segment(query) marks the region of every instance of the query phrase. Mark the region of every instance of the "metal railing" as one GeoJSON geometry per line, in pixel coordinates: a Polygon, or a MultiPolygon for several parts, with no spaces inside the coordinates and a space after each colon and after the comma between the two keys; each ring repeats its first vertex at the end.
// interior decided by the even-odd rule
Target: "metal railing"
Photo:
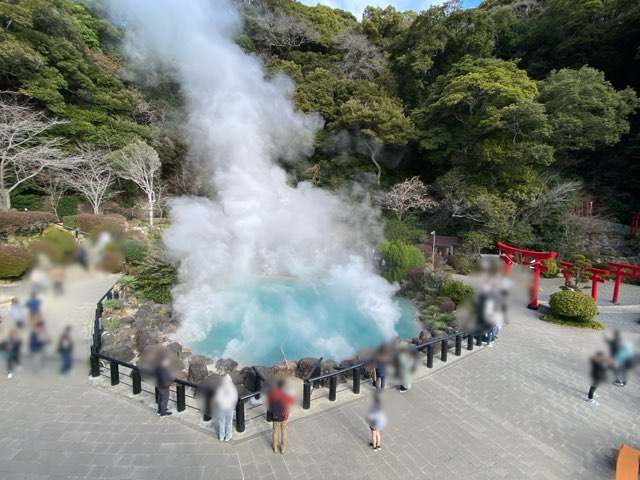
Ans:
{"type": "MultiPolygon", "coordinates": [[[[121,367],[129,369],[133,396],[142,393],[143,377],[154,372],[141,370],[138,366],[100,353],[102,345],[102,335],[103,331],[102,316],[104,310],[102,302],[107,299],[115,298],[113,290],[116,282],[100,299],[96,305],[93,330],[93,341],[91,346],[90,361],[91,377],[96,378],[102,375],[101,360],[109,364],[109,377],[112,386],[120,385],[121,367]]],[[[338,377],[352,371],[352,392],[359,395],[363,370],[370,362],[363,361],[344,367],[337,365],[334,372],[321,373],[321,363],[324,358],[320,357],[303,380],[303,395],[302,408],[308,410],[311,406],[312,386],[319,387],[321,381],[329,379],[329,401],[334,402],[337,397],[338,377]]],[[[204,421],[210,421],[212,417],[212,402],[215,392],[214,387],[175,378],[175,401],[178,412],[184,412],[188,406],[199,411],[204,421]],[[187,398],[196,399],[200,395],[204,396],[203,406],[187,404],[187,398]],[[187,388],[193,389],[193,395],[187,395],[187,388]]],[[[467,350],[473,350],[475,344],[481,346],[484,332],[459,331],[444,337],[430,339],[411,348],[418,352],[427,349],[426,362],[427,368],[433,368],[434,351],[437,344],[441,344],[440,358],[442,362],[447,362],[450,339],[455,342],[454,354],[461,357],[463,337],[467,337],[467,350]]],[[[253,391],[239,397],[236,406],[236,432],[245,432],[245,402],[251,398],[260,399],[261,394],[269,392],[269,385],[265,385],[267,380],[259,370],[253,366],[254,380],[253,391]]],[[[266,417],[267,422],[273,421],[271,412],[267,408],[266,417]]],[[[153,387],[157,402],[158,396],[157,388],[153,387]]]]}

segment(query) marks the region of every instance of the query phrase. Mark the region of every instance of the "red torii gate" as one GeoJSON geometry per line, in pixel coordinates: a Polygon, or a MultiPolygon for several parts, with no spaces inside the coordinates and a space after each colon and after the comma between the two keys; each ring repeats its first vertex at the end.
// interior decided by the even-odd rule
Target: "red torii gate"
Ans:
{"type": "Polygon", "coordinates": [[[566,268],[560,271],[565,277],[565,285],[569,285],[570,279],[577,273],[571,270],[573,268],[578,268],[579,270],[578,275],[582,275],[583,272],[587,272],[591,274],[590,279],[592,283],[591,295],[594,300],[597,300],[598,288],[598,283],[604,283],[606,279],[601,277],[613,273],[607,270],[590,267],[575,266],[572,262],[560,261],[559,264],[566,268]]]}
{"type": "Polygon", "coordinates": [[[532,267],[534,276],[531,293],[529,308],[534,310],[538,310],[538,295],[540,280],[540,271],[549,271],[549,266],[543,265],[541,260],[549,260],[557,256],[557,252],[538,252],[521,249],[509,246],[498,241],[497,245],[500,251],[499,257],[504,263],[503,274],[508,277],[512,264],[518,263],[532,267]],[[525,263],[525,259],[530,259],[532,260],[525,263]]]}
{"type": "Polygon", "coordinates": [[[612,262],[608,262],[609,265],[613,267],[611,273],[615,275],[615,282],[612,303],[616,304],[618,302],[618,298],[620,287],[621,281],[623,276],[629,278],[640,279],[640,266],[636,266],[627,264],[623,264],[612,262]]]}

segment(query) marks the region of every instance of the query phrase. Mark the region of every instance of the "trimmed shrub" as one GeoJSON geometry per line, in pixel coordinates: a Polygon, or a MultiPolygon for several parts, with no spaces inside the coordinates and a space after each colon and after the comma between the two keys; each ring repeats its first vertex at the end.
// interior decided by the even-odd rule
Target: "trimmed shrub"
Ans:
{"type": "Polygon", "coordinates": [[[122,252],[125,257],[127,262],[135,264],[140,264],[144,260],[147,251],[147,247],[141,242],[133,238],[122,239],[121,246],[122,252]]]}
{"type": "Polygon", "coordinates": [[[385,264],[383,271],[383,275],[388,281],[393,282],[403,280],[411,269],[423,267],[425,263],[424,257],[421,251],[414,246],[405,244],[401,242],[395,241],[391,242],[387,241],[382,241],[379,247],[380,252],[385,264]]]}
{"type": "Polygon", "coordinates": [[[396,218],[389,218],[386,222],[384,230],[385,239],[389,241],[397,241],[409,244],[415,242],[419,242],[421,237],[423,234],[423,230],[415,228],[403,221],[399,220],[396,218]]]}
{"type": "Polygon", "coordinates": [[[451,298],[447,297],[437,297],[433,299],[434,305],[438,307],[441,312],[446,313],[452,313],[456,308],[455,302],[451,298]]]}
{"type": "Polygon", "coordinates": [[[70,228],[75,228],[77,227],[77,223],[75,217],[75,215],[70,215],[66,216],[63,216],[62,221],[63,225],[70,228]]]}
{"type": "Polygon", "coordinates": [[[540,273],[543,278],[556,278],[560,270],[557,262],[555,258],[547,260],[542,260],[542,264],[549,267],[549,271],[540,270],[542,271],[540,273]]]}
{"type": "Polygon", "coordinates": [[[39,233],[52,223],[56,222],[57,220],[54,214],[47,212],[30,211],[26,212],[21,212],[13,210],[0,212],[0,235],[21,234],[28,234],[39,233]]]}
{"type": "Polygon", "coordinates": [[[10,279],[22,276],[31,266],[33,262],[33,255],[29,250],[23,247],[6,245],[4,246],[0,246],[0,278],[5,279],[10,279]]]}
{"type": "Polygon", "coordinates": [[[75,239],[73,235],[67,231],[59,228],[53,227],[49,227],[44,231],[42,235],[42,239],[52,242],[60,246],[65,255],[71,255],[74,253],[76,245],[75,239]]]}
{"type": "Polygon", "coordinates": [[[123,234],[127,226],[127,222],[126,218],[118,214],[101,215],[87,214],[80,214],[72,216],[74,223],[81,231],[96,235],[103,231],[106,231],[113,235],[119,236],[123,234]]]}
{"type": "Polygon", "coordinates": [[[76,215],[78,212],[79,197],[75,196],[64,196],[59,200],[58,206],[56,210],[58,217],[63,219],[64,223],[64,217],[76,215]]]}
{"type": "Polygon", "coordinates": [[[118,273],[122,271],[123,264],[125,263],[125,258],[123,254],[118,250],[111,250],[107,249],[103,254],[101,268],[105,271],[113,273],[118,273]]]}
{"type": "Polygon", "coordinates": [[[466,301],[471,300],[474,294],[473,288],[458,280],[446,280],[443,284],[439,292],[441,296],[450,298],[457,306],[466,301]]]}
{"type": "Polygon", "coordinates": [[[551,295],[549,303],[552,310],[555,315],[565,319],[572,319],[577,321],[588,322],[594,319],[597,313],[597,303],[588,295],[580,291],[566,290],[562,290],[551,295]]]}

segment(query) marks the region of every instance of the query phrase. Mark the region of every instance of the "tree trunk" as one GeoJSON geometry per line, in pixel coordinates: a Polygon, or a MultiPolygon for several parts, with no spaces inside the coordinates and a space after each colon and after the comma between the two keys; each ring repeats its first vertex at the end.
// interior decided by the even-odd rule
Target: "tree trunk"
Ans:
{"type": "Polygon", "coordinates": [[[11,205],[10,192],[6,190],[2,189],[0,189],[0,211],[8,211],[11,207],[11,205]]]}
{"type": "Polygon", "coordinates": [[[149,226],[152,227],[154,226],[154,204],[155,202],[151,195],[148,195],[149,211],[149,226]]]}
{"type": "Polygon", "coordinates": [[[371,157],[371,159],[377,169],[377,185],[380,186],[381,179],[381,175],[382,173],[380,164],[376,161],[375,154],[372,150],[371,157]]]}

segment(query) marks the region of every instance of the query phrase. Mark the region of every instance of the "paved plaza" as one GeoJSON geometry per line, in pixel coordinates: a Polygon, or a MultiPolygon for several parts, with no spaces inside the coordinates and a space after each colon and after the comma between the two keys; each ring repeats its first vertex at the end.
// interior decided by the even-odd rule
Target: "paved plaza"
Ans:
{"type": "MultiPolygon", "coordinates": [[[[355,400],[340,403],[334,408],[297,419],[294,411],[289,427],[289,450],[285,456],[271,452],[269,433],[234,438],[230,443],[219,442],[214,432],[195,429],[174,418],[159,419],[151,409],[115,393],[97,388],[87,379],[86,353],[78,346],[75,378],[57,379],[54,364],[47,375],[36,379],[27,374],[28,365],[12,379],[0,378],[0,476],[1,480],[100,478],[125,479],[392,479],[396,478],[457,479],[612,479],[616,453],[622,442],[640,447],[640,389],[636,372],[625,389],[606,384],[600,390],[599,407],[584,402],[589,383],[587,357],[603,346],[602,332],[569,328],[542,322],[527,308],[517,308],[495,347],[463,352],[463,358],[434,370],[415,382],[412,390],[402,395],[390,389],[384,393],[390,423],[382,434],[382,452],[373,452],[368,448],[369,434],[364,418],[371,401],[367,386],[355,400]]],[[[74,307],[64,309],[56,299],[45,298],[44,309],[53,333],[66,323],[73,323],[80,332],[87,333],[96,299],[114,282],[114,276],[83,277],[69,287],[74,307]]],[[[604,306],[601,321],[620,324],[637,346],[640,339],[635,325],[640,315],[640,288],[624,287],[626,305],[637,305],[617,312],[604,306]]],[[[5,296],[9,287],[0,287],[5,296]]]]}

